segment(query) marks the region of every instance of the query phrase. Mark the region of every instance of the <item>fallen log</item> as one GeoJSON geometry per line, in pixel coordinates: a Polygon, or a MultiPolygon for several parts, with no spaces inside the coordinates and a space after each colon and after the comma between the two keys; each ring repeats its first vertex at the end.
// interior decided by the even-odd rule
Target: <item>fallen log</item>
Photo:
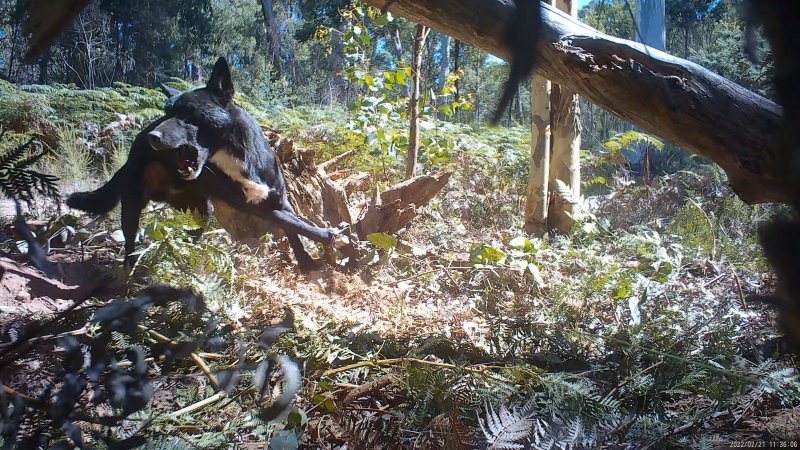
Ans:
{"type": "MultiPolygon", "coordinates": [[[[543,4],[543,39],[540,45],[541,63],[536,70],[556,83],[568,86],[582,96],[638,127],[714,162],[724,170],[734,191],[747,203],[788,202],[791,198],[786,168],[788,164],[780,149],[781,109],[778,105],[696,64],[634,42],[606,35],[543,4]]],[[[387,7],[392,13],[425,25],[507,60],[511,53],[502,39],[514,13],[513,1],[504,0],[364,0],[367,4],[380,8],[387,7]]]]}

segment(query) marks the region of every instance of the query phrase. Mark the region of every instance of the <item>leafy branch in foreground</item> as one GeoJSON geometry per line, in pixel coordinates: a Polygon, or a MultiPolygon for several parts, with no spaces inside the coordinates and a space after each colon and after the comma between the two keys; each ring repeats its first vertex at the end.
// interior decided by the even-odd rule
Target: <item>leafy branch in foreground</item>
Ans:
{"type": "MultiPolygon", "coordinates": [[[[9,198],[31,203],[35,192],[54,199],[59,197],[57,183],[58,179],[54,176],[36,171],[32,168],[41,158],[49,153],[47,147],[37,137],[31,137],[27,141],[0,153],[0,190],[9,198]]],[[[7,133],[3,129],[0,133],[0,142],[4,141],[7,133]]]]}
{"type": "MultiPolygon", "coordinates": [[[[167,434],[178,416],[198,411],[223,398],[255,402],[246,408],[257,415],[259,424],[267,424],[283,413],[299,389],[301,378],[297,365],[286,356],[273,355],[257,364],[246,362],[245,351],[248,346],[239,341],[239,362],[233,366],[214,372],[197,353],[197,349],[216,350],[231,346],[235,338],[213,318],[204,321],[192,320],[188,329],[168,319],[179,308],[183,317],[203,317],[207,311],[204,300],[187,289],[155,286],[146,289],[130,300],[116,299],[97,310],[85,326],[80,329],[45,336],[40,333],[9,333],[0,343],[0,357],[6,363],[0,384],[0,435],[4,448],[59,447],[93,447],[102,442],[107,448],[126,449],[141,446],[154,438],[167,434]],[[150,404],[185,361],[191,359],[218,393],[172,413],[150,410],[150,404]],[[25,362],[33,353],[17,351],[27,343],[34,343],[29,348],[43,354],[36,357],[53,362],[39,374],[44,376],[41,383],[29,384],[29,376],[20,372],[39,369],[27,367],[25,362]],[[286,384],[279,398],[273,400],[271,380],[279,376],[286,384]],[[168,324],[170,337],[161,334],[147,325],[168,324]],[[244,375],[251,378],[250,386],[241,386],[244,375]]],[[[290,329],[293,316],[288,314],[284,322],[263,332],[256,346],[268,350],[281,333],[290,329]]],[[[86,308],[60,320],[59,326],[75,322],[86,308]]],[[[294,434],[288,427],[284,433],[294,434]]]]}

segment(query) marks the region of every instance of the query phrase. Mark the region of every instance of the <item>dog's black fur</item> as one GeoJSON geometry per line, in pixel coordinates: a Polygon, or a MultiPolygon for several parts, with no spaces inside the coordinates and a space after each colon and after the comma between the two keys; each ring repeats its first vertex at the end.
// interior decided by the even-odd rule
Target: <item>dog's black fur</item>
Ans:
{"type": "Polygon", "coordinates": [[[108,182],[95,191],[74,193],[68,197],[67,203],[69,207],[96,214],[103,214],[109,212],[120,202],[122,209],[121,216],[122,228],[125,239],[125,254],[128,261],[132,262],[131,255],[134,250],[141,212],[151,200],[166,203],[179,210],[195,210],[205,217],[209,214],[208,198],[198,190],[196,181],[184,179],[179,172],[185,163],[177,157],[177,153],[172,154],[155,151],[150,145],[149,133],[167,120],[164,116],[148,126],[137,135],[132,145],[127,161],[113,176],[108,182]]]}
{"type": "Polygon", "coordinates": [[[288,200],[285,181],[277,158],[264,137],[259,126],[249,114],[233,102],[234,89],[228,64],[223,57],[216,62],[207,86],[183,93],[168,89],[169,100],[165,108],[166,115],[140,133],[137,137],[127,163],[107,184],[94,192],[73,194],[67,201],[69,206],[95,213],[108,212],[121,197],[123,209],[123,230],[126,240],[126,255],[132,252],[140,213],[149,200],[165,201],[173,206],[195,208],[204,213],[208,212],[208,199],[244,215],[257,216],[285,232],[300,267],[306,269],[313,267],[315,262],[305,249],[298,235],[330,245],[341,230],[316,227],[296,216],[288,200]],[[177,199],[166,195],[152,196],[145,174],[160,169],[170,172],[163,180],[167,191],[183,194],[177,199]]]}

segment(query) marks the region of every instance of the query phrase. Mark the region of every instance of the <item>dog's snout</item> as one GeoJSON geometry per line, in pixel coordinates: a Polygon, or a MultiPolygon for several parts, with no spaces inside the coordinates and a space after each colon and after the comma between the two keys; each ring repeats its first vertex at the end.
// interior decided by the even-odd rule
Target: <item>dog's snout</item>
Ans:
{"type": "Polygon", "coordinates": [[[163,135],[160,131],[154,130],[149,132],[148,137],[151,147],[157,150],[160,150],[164,148],[163,135]]]}

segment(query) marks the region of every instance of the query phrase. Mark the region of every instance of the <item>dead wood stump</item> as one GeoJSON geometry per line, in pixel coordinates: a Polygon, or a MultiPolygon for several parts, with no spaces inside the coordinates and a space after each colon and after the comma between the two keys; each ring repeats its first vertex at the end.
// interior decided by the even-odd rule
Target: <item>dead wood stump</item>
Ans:
{"type": "MultiPolygon", "coordinates": [[[[343,160],[352,155],[353,151],[347,152],[319,165],[314,162],[314,151],[295,146],[291,139],[284,138],[274,130],[264,129],[265,136],[281,162],[288,189],[289,199],[299,216],[320,227],[331,227],[346,222],[362,241],[371,233],[393,233],[404,227],[416,216],[418,208],[431,200],[446,184],[452,172],[447,171],[432,175],[419,176],[390,187],[380,194],[375,191],[372,200],[366,205],[351,205],[349,197],[358,188],[372,183],[367,174],[359,173],[349,176],[343,171],[337,171],[335,181],[326,170],[334,170],[343,160]]],[[[275,231],[272,226],[258,216],[224,213],[217,215],[218,221],[236,240],[245,241],[260,238],[266,234],[275,231]],[[222,219],[235,217],[235,221],[222,219]]],[[[344,254],[348,254],[348,249],[342,249],[344,254]]]]}

